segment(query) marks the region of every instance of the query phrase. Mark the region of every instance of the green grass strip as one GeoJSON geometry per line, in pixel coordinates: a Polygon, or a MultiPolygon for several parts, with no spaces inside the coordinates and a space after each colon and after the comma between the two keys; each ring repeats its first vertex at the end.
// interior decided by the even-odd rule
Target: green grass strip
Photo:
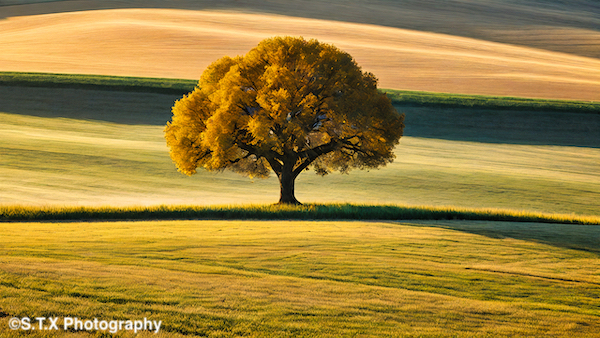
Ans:
{"type": "Polygon", "coordinates": [[[492,221],[531,222],[571,224],[600,225],[600,217],[559,214],[551,214],[523,211],[496,209],[481,209],[450,207],[416,206],[337,204],[309,204],[298,206],[276,205],[207,206],[169,206],[165,205],[148,207],[46,207],[24,206],[0,206],[0,221],[94,221],[198,219],[237,220],[253,219],[268,220],[469,220],[492,221]]]}
{"type": "Polygon", "coordinates": [[[524,98],[514,97],[503,97],[476,95],[454,94],[412,91],[402,91],[398,90],[382,89],[390,98],[394,104],[402,106],[449,108],[476,109],[510,110],[527,111],[569,112],[590,113],[600,114],[600,102],[590,101],[557,100],[524,98]]]}
{"type": "Polygon", "coordinates": [[[90,89],[100,90],[145,92],[182,95],[193,90],[197,83],[195,80],[154,78],[128,77],[96,75],[66,74],[36,73],[0,72],[0,85],[9,86],[59,88],[90,89]]]}
{"type": "MultiPolygon", "coordinates": [[[[459,108],[532,111],[577,112],[600,114],[600,102],[538,99],[473,95],[439,93],[382,89],[381,92],[386,92],[394,104],[401,106],[410,106],[444,108],[459,108]]],[[[125,77],[115,76],[71,74],[33,73],[10,72],[0,72],[0,85],[11,86],[58,88],[92,89],[101,90],[147,92],[182,95],[193,90],[197,83],[197,80],[156,78],[125,77]]]]}

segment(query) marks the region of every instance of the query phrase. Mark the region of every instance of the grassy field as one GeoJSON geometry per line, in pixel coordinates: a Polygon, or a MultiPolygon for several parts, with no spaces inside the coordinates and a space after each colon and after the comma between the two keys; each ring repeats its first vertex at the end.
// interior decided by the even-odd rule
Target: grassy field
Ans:
{"type": "MultiPolygon", "coordinates": [[[[86,319],[149,319],[162,321],[160,337],[204,336],[209,337],[441,337],[516,336],[593,337],[600,329],[600,252],[597,245],[600,235],[600,228],[595,226],[522,223],[441,221],[425,222],[198,221],[163,221],[155,222],[72,223],[0,223],[0,315],[0,336],[47,337],[56,335],[56,331],[11,332],[5,323],[11,317],[76,317],[86,319]]],[[[83,333],[69,332],[72,337],[102,336],[102,332],[83,333]]]]}
{"type": "MultiPolygon", "coordinates": [[[[275,177],[265,180],[251,180],[230,172],[216,173],[201,172],[191,178],[178,173],[170,160],[162,135],[162,126],[135,125],[61,118],[52,118],[2,113],[0,146],[3,160],[0,166],[0,204],[58,205],[121,205],[192,204],[239,204],[276,202],[278,195],[278,183],[275,177]]],[[[600,190],[599,175],[596,170],[600,156],[598,148],[512,144],[501,144],[404,137],[397,151],[397,161],[380,170],[353,172],[349,175],[334,174],[323,178],[308,172],[298,177],[297,197],[304,203],[348,202],[359,203],[425,205],[451,205],[464,207],[517,209],[550,213],[569,213],[597,215],[598,207],[596,196],[600,190]]]]}
{"type": "MultiPolygon", "coordinates": [[[[600,166],[600,134],[593,132],[600,128],[600,115],[585,109],[569,111],[541,111],[513,110],[470,107],[466,108],[421,106],[396,101],[398,110],[407,113],[405,135],[397,149],[395,162],[385,168],[368,172],[356,171],[348,175],[333,175],[323,178],[308,172],[298,178],[297,194],[300,201],[307,203],[360,203],[451,206],[471,208],[498,208],[550,213],[597,215],[600,207],[596,198],[600,192],[600,177],[596,169],[600,166]]],[[[128,91],[8,86],[0,86],[2,161],[0,165],[0,204],[49,205],[121,205],[195,204],[208,205],[268,203],[277,201],[278,183],[274,177],[267,180],[250,180],[233,173],[201,173],[191,178],[177,173],[169,158],[161,129],[170,118],[170,108],[179,95],[128,91]]],[[[97,86],[109,86],[116,82],[131,86],[143,79],[92,78],[97,86]]],[[[92,82],[89,77],[71,77],[66,87],[92,82]]],[[[523,104],[556,102],[559,109],[563,101],[522,100],[523,104]]],[[[593,110],[595,104],[581,104],[593,110]]],[[[160,83],[151,79],[149,87],[160,83]]],[[[440,94],[441,101],[450,97],[440,94]]],[[[453,100],[465,97],[450,96],[453,100]]]]}
{"type": "MultiPolygon", "coordinates": [[[[72,317],[106,320],[162,320],[160,337],[366,337],[389,336],[424,337],[523,336],[592,337],[600,330],[600,249],[600,228],[596,225],[443,220],[431,221],[324,221],[216,220],[113,222],[43,222],[0,222],[0,336],[47,337],[108,337],[108,332],[11,331],[6,323],[14,317],[72,317]]],[[[501,217],[564,213],[563,220],[552,214],[534,221],[598,223],[600,141],[594,131],[600,115],[592,112],[539,111],[421,106],[398,103],[398,109],[407,113],[407,135],[398,147],[396,162],[381,170],[320,177],[306,173],[298,177],[298,198],[304,202],[344,202],[406,205],[409,212],[437,213],[442,218],[469,218],[469,213],[494,214],[490,210],[464,210],[460,208],[505,208],[525,211],[508,211],[501,217]],[[438,206],[419,209],[413,205],[438,206]]],[[[5,216],[15,204],[34,206],[12,208],[25,214],[46,210],[86,215],[94,208],[61,208],[61,205],[119,205],[116,211],[139,210],[143,218],[153,218],[152,210],[162,217],[185,218],[205,217],[172,207],[126,208],[133,205],[270,203],[277,201],[277,180],[252,181],[231,173],[200,173],[192,178],[178,174],[170,161],[161,132],[176,94],[72,88],[1,86],[0,91],[0,152],[0,209],[5,216]]],[[[359,207],[345,206],[349,219],[369,213],[359,207]]],[[[99,213],[110,219],[111,208],[98,208],[99,213]]],[[[210,218],[229,217],[217,209],[210,218]]],[[[132,332],[121,332],[115,336],[132,337],[132,332]]],[[[148,331],[137,336],[156,336],[148,331]]]]}

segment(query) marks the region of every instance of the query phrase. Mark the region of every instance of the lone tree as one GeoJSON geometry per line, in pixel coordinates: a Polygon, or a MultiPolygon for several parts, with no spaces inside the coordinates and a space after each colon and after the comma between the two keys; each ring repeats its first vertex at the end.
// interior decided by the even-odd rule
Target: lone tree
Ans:
{"type": "Polygon", "coordinates": [[[388,97],[377,90],[377,80],[373,74],[363,72],[350,55],[331,45],[296,37],[276,37],[264,40],[245,55],[233,58],[224,57],[211,64],[203,73],[197,87],[174,104],[172,120],[165,127],[165,135],[172,159],[183,174],[192,175],[200,167],[210,170],[228,169],[253,177],[267,177],[272,169],[280,180],[280,204],[298,204],[294,190],[295,180],[301,172],[311,167],[319,174],[324,175],[332,171],[348,172],[352,168],[377,168],[391,162],[394,157],[393,149],[402,135],[404,115],[398,114],[388,97]]]}

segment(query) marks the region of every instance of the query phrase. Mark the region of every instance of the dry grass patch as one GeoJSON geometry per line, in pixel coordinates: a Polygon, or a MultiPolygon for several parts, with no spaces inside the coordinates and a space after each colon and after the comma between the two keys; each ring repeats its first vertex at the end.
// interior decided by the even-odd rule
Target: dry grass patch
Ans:
{"type": "Polygon", "coordinates": [[[445,92],[591,100],[600,100],[600,61],[595,59],[440,34],[380,26],[261,14],[229,12],[154,9],[121,9],[113,10],[88,11],[8,18],[0,23],[0,42],[4,47],[0,53],[1,70],[119,75],[197,79],[208,64],[225,55],[233,56],[245,53],[265,38],[277,35],[300,35],[334,44],[354,56],[360,66],[380,77],[380,87],[445,92]]]}
{"type": "Polygon", "coordinates": [[[596,28],[600,19],[596,0],[578,0],[574,1],[548,0],[543,1],[535,0],[448,0],[443,2],[425,1],[402,1],[372,0],[367,3],[360,0],[324,0],[312,1],[308,4],[289,0],[272,0],[264,2],[216,1],[208,0],[182,0],[175,2],[170,2],[151,0],[132,2],[111,2],[92,0],[84,1],[12,0],[3,0],[3,13],[7,16],[20,16],[64,12],[105,9],[109,6],[113,8],[172,8],[194,10],[222,10],[251,13],[267,13],[298,17],[370,24],[455,35],[569,53],[596,58],[600,56],[599,33],[596,28]],[[17,3],[21,6],[9,6],[17,3]]]}

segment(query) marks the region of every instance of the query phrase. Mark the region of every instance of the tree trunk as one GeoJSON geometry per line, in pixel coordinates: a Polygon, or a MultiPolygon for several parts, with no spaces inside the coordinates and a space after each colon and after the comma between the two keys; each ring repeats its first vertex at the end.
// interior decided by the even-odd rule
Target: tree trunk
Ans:
{"type": "Polygon", "coordinates": [[[295,181],[296,177],[291,169],[284,165],[282,172],[278,176],[280,183],[280,199],[278,204],[287,204],[298,205],[302,204],[295,198],[295,181]]]}

